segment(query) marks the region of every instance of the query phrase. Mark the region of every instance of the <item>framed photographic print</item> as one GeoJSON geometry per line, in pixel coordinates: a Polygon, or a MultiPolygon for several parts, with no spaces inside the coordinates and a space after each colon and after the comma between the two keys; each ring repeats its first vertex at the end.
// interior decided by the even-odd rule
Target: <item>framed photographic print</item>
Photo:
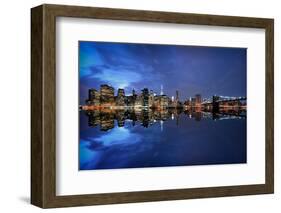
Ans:
{"type": "Polygon", "coordinates": [[[184,199],[273,193],[274,189],[274,84],[274,24],[273,19],[193,14],[57,5],[42,5],[31,9],[31,88],[32,98],[31,137],[31,204],[44,208],[184,199]]]}

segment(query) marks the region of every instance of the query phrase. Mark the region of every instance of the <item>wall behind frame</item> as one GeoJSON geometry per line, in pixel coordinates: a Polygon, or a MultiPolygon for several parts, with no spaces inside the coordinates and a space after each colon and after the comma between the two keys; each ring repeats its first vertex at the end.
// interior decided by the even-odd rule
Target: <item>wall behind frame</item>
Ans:
{"type": "MultiPolygon", "coordinates": [[[[0,150],[1,166],[0,186],[1,212],[19,210],[23,212],[38,212],[42,210],[29,204],[30,184],[30,8],[45,3],[39,0],[29,0],[25,1],[15,0],[1,2],[0,14],[1,30],[0,38],[1,70],[0,86],[1,100],[0,108],[1,142],[2,146],[0,150]]],[[[103,212],[120,212],[124,213],[154,211],[169,212],[173,211],[182,212],[225,212],[231,213],[263,210],[269,212],[277,212],[281,195],[281,187],[279,181],[281,175],[279,162],[281,162],[281,147],[278,143],[281,139],[281,113],[275,110],[275,194],[271,195],[243,196],[237,197],[202,199],[147,203],[129,204],[102,206],[53,209],[47,211],[54,212],[81,212],[90,212],[94,211],[103,212]]],[[[117,1],[111,0],[82,1],[68,0],[50,0],[46,3],[120,8],[169,11],[176,12],[198,13],[275,18],[275,58],[281,58],[280,40],[281,22],[280,6],[278,1],[271,0],[254,2],[239,0],[235,1],[193,0],[169,0],[165,1],[161,0],[121,0],[117,1]]],[[[281,105],[281,96],[278,91],[281,91],[280,61],[275,60],[275,109],[280,109],[281,105]]]]}

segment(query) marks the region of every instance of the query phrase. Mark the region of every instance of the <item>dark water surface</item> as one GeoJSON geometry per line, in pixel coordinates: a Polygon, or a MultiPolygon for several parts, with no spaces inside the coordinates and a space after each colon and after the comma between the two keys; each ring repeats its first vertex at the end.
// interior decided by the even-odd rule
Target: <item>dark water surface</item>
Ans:
{"type": "Polygon", "coordinates": [[[108,113],[80,111],[80,130],[79,153],[79,166],[80,170],[106,169],[129,168],[156,167],[198,165],[246,163],[246,115],[240,112],[233,112],[213,114],[209,112],[154,112],[150,111],[134,112],[120,112],[108,113]]]}

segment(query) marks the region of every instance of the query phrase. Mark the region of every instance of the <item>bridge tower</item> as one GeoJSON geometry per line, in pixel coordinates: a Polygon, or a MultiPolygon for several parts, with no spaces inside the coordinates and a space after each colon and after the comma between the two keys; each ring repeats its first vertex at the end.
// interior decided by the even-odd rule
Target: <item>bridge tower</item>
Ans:
{"type": "Polygon", "coordinates": [[[219,110],[219,104],[218,99],[219,101],[219,96],[213,96],[212,101],[212,109],[213,113],[217,113],[219,110]]]}

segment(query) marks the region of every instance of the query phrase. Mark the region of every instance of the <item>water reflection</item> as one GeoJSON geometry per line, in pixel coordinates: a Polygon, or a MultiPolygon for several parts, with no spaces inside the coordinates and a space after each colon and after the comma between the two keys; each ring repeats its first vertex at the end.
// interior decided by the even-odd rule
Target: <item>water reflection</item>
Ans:
{"type": "Polygon", "coordinates": [[[222,111],[216,112],[195,110],[191,111],[177,110],[141,110],[137,111],[131,110],[110,110],[106,111],[80,111],[80,132],[79,155],[79,170],[108,169],[133,168],[176,166],[246,163],[246,111],[222,111]]]}
{"type": "Polygon", "coordinates": [[[180,113],[190,119],[194,119],[196,121],[201,121],[202,118],[206,118],[214,120],[231,119],[246,119],[246,110],[222,110],[218,112],[195,110],[191,111],[179,109],[167,109],[165,110],[107,110],[99,111],[101,110],[83,111],[88,118],[88,125],[91,127],[98,127],[99,125],[101,131],[106,131],[113,128],[116,124],[119,127],[124,127],[127,120],[131,121],[132,126],[139,124],[142,126],[147,128],[153,125],[157,122],[163,123],[169,119],[175,120],[177,125],[180,125],[179,117],[180,113]]]}

